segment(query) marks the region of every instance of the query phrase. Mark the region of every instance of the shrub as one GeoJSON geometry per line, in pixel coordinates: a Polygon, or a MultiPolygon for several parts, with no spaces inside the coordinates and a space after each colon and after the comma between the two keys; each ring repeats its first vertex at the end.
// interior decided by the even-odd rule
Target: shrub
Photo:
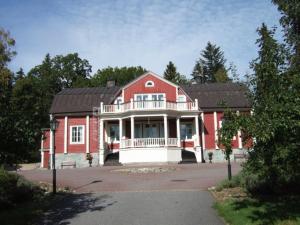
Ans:
{"type": "Polygon", "coordinates": [[[26,201],[33,200],[39,197],[43,193],[41,189],[37,186],[28,181],[21,176],[17,174],[8,172],[2,168],[0,168],[0,209],[3,209],[12,207],[16,206],[17,203],[21,203],[26,201]]]}
{"type": "Polygon", "coordinates": [[[231,180],[226,179],[220,182],[216,188],[216,191],[220,191],[226,188],[243,187],[244,187],[244,182],[245,182],[243,177],[243,173],[241,171],[240,173],[234,176],[233,176],[231,180]]]}

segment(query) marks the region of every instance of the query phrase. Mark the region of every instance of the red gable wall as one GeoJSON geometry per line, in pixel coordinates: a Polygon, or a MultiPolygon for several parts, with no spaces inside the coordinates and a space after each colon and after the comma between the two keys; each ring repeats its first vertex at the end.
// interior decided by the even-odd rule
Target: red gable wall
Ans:
{"type": "Polygon", "coordinates": [[[131,85],[124,89],[124,102],[129,102],[132,97],[134,100],[134,94],[143,93],[165,93],[167,101],[176,101],[176,87],[175,87],[160,79],[155,76],[149,74],[134,83],[131,84],[131,85]],[[154,87],[145,87],[145,83],[150,80],[154,82],[154,87]]]}

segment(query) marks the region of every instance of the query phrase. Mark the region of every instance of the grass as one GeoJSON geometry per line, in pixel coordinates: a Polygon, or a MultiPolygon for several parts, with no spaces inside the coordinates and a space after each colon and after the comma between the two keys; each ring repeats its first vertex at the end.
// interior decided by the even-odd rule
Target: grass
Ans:
{"type": "Polygon", "coordinates": [[[260,198],[256,199],[248,197],[241,199],[229,198],[223,201],[219,201],[215,204],[214,208],[218,211],[219,215],[223,217],[228,224],[235,225],[241,225],[239,224],[248,225],[300,225],[300,197],[291,196],[281,197],[272,197],[268,197],[260,198]]]}

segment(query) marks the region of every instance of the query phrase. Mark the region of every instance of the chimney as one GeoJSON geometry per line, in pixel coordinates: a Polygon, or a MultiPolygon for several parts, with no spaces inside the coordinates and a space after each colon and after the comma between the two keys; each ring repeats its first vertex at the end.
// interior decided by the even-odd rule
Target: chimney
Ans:
{"type": "Polygon", "coordinates": [[[108,80],[107,83],[107,85],[105,86],[110,87],[114,87],[115,85],[115,80],[108,80]]]}

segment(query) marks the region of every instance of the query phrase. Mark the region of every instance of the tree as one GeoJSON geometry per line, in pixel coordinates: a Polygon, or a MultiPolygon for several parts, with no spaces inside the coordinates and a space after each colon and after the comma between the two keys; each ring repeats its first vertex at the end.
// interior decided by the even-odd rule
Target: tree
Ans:
{"type": "Polygon", "coordinates": [[[258,30],[259,38],[257,41],[259,48],[259,56],[251,64],[254,73],[250,79],[250,88],[252,91],[253,111],[253,115],[244,117],[241,124],[246,132],[255,139],[254,148],[250,155],[250,157],[245,166],[245,170],[253,177],[255,177],[256,189],[260,191],[275,191],[286,190],[298,186],[300,177],[299,158],[300,153],[299,146],[299,142],[296,135],[299,128],[299,106],[294,107],[296,95],[289,81],[290,77],[287,68],[287,55],[283,45],[279,44],[274,38],[275,29],[269,30],[264,23],[258,30]]]}
{"type": "Polygon", "coordinates": [[[203,68],[202,64],[198,61],[196,61],[196,63],[193,69],[193,71],[191,75],[193,77],[193,81],[197,83],[205,83],[207,79],[204,74],[203,68]]]}
{"type": "Polygon", "coordinates": [[[164,78],[176,84],[179,84],[181,80],[181,76],[177,71],[177,69],[173,62],[170,61],[167,66],[164,72],[164,78]]]}
{"type": "Polygon", "coordinates": [[[232,153],[232,140],[235,135],[236,135],[239,128],[239,122],[237,114],[233,112],[229,109],[228,109],[224,111],[223,121],[222,122],[222,126],[219,130],[219,136],[218,134],[219,140],[218,138],[220,148],[224,148],[225,158],[227,160],[228,164],[228,179],[231,180],[232,174],[231,169],[230,156],[232,153]]]}
{"type": "Polygon", "coordinates": [[[282,13],[282,17],[280,19],[280,24],[283,26],[286,39],[286,41],[292,49],[290,61],[291,61],[292,65],[297,66],[299,69],[300,65],[300,2],[298,1],[286,0],[272,0],[272,2],[278,6],[278,10],[282,13]]]}
{"type": "Polygon", "coordinates": [[[229,81],[230,81],[229,77],[228,77],[226,69],[223,67],[221,67],[221,68],[217,70],[217,71],[214,75],[216,82],[221,83],[225,83],[229,81]]]}
{"type": "Polygon", "coordinates": [[[25,74],[22,67],[21,69],[20,67],[19,71],[16,72],[15,80],[18,81],[16,80],[23,79],[25,76],[25,74]]]}
{"type": "Polygon", "coordinates": [[[203,66],[203,75],[206,83],[207,82],[218,82],[216,76],[216,74],[219,70],[219,73],[222,73],[221,77],[223,77],[219,80],[229,80],[226,69],[225,62],[226,64],[226,60],[224,57],[224,52],[217,46],[209,42],[208,42],[206,48],[201,52],[201,56],[198,62],[203,66]]]}
{"type": "Polygon", "coordinates": [[[109,67],[105,68],[97,71],[95,75],[91,78],[91,86],[95,87],[100,86],[105,86],[107,85],[107,81],[111,80],[115,81],[117,85],[121,86],[125,85],[146,72],[146,69],[141,67],[142,66],[138,66],[136,67],[120,67],[122,68],[116,67],[115,68],[109,67]]]}
{"type": "Polygon", "coordinates": [[[14,125],[13,123],[14,119],[11,113],[11,104],[10,104],[12,92],[13,79],[13,74],[7,67],[8,64],[17,53],[13,50],[15,43],[15,39],[11,38],[9,32],[6,32],[4,29],[0,28],[0,110],[0,138],[1,142],[0,155],[0,164],[13,162],[17,155],[15,149],[13,149],[14,137],[15,136],[14,131],[14,125]]]}

